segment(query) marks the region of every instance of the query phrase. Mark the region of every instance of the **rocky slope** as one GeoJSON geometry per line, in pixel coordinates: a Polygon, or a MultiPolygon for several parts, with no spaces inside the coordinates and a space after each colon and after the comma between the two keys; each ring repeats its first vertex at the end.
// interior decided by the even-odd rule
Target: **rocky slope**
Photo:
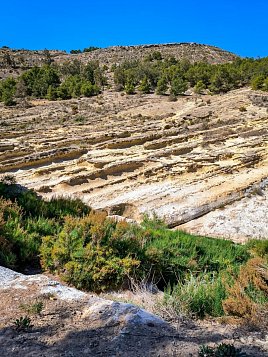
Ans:
{"type": "Polygon", "coordinates": [[[100,49],[90,52],[75,54],[69,54],[64,51],[51,50],[47,51],[14,50],[4,47],[0,48],[0,79],[10,76],[18,76],[21,72],[34,66],[40,66],[48,61],[52,61],[56,63],[62,63],[67,61],[77,59],[84,63],[93,60],[98,60],[100,64],[109,66],[115,63],[120,63],[126,60],[134,60],[148,57],[155,51],[160,52],[163,58],[165,58],[173,56],[178,59],[187,59],[192,62],[203,61],[210,63],[223,63],[232,61],[239,56],[232,53],[213,46],[191,43],[175,43],[171,44],[148,45],[132,46],[116,46],[100,49]]]}
{"type": "Polygon", "coordinates": [[[148,57],[154,52],[160,52],[163,58],[170,57],[174,57],[177,59],[187,59],[192,62],[203,61],[210,63],[223,63],[233,61],[237,56],[231,52],[223,50],[218,47],[194,43],[172,43],[170,44],[140,45],[138,46],[115,46],[96,50],[89,53],[84,53],[65,57],[60,55],[54,59],[57,61],[61,61],[65,58],[78,58],[84,62],[91,60],[99,60],[101,64],[120,63],[126,60],[136,60],[148,57]]]}
{"type": "Polygon", "coordinates": [[[260,357],[267,355],[268,349],[266,332],[250,332],[240,327],[221,324],[214,322],[202,322],[181,320],[176,323],[168,323],[156,316],[130,303],[114,302],[67,287],[56,280],[52,280],[44,275],[28,276],[0,267],[0,308],[2,312],[0,316],[0,356],[22,356],[26,357],[41,356],[45,357],[72,356],[127,356],[131,357],[148,356],[198,356],[198,351],[201,344],[208,344],[213,345],[223,343],[233,344],[249,356],[260,357]],[[24,330],[15,330],[14,320],[26,314],[25,309],[37,302],[42,302],[43,307],[39,313],[30,315],[32,327],[24,330]]]}
{"type": "Polygon", "coordinates": [[[66,51],[56,51],[58,50],[49,51],[45,50],[45,51],[39,50],[41,51],[34,51],[22,49],[20,50],[14,50],[3,46],[0,50],[0,79],[2,79],[11,76],[15,77],[21,74],[22,72],[35,66],[40,66],[44,64],[48,61],[48,53],[53,62],[54,59],[60,55],[62,56],[66,55],[66,51]]]}
{"type": "Polygon", "coordinates": [[[236,240],[244,240],[248,237],[267,238],[267,209],[266,191],[268,170],[267,159],[267,96],[247,89],[241,89],[223,95],[207,96],[190,96],[180,97],[177,102],[171,102],[164,96],[147,95],[123,96],[119,93],[108,91],[96,98],[84,98],[58,102],[34,101],[29,108],[1,108],[0,149],[0,170],[2,174],[13,173],[22,185],[34,189],[47,199],[57,194],[77,196],[96,209],[106,209],[110,214],[140,220],[144,212],[155,213],[166,220],[170,227],[178,227],[202,234],[223,236],[236,240]]]}

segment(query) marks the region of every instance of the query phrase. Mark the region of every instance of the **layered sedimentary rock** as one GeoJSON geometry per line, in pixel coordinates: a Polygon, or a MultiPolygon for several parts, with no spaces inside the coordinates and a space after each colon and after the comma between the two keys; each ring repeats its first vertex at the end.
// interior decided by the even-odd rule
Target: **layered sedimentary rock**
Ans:
{"type": "Polygon", "coordinates": [[[243,88],[224,95],[180,97],[177,102],[169,102],[168,98],[152,95],[126,96],[113,92],[106,92],[100,97],[57,102],[35,101],[30,108],[1,108],[0,153],[0,173],[13,173],[20,184],[33,189],[48,199],[55,195],[73,196],[78,197],[96,209],[105,209],[109,214],[139,220],[145,212],[155,213],[166,220],[170,227],[183,228],[196,233],[223,236],[240,240],[249,237],[266,237],[267,215],[250,214],[251,210],[267,212],[266,187],[268,172],[267,130],[268,120],[267,108],[254,98],[263,95],[262,103],[266,101],[266,96],[243,88]],[[243,213],[246,220],[242,229],[234,212],[236,206],[243,213]],[[219,228],[220,215],[227,217],[219,228]]]}

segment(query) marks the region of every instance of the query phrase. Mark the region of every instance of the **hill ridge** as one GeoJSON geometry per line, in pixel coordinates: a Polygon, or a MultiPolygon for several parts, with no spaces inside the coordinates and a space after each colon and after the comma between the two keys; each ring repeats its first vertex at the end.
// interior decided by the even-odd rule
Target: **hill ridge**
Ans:
{"type": "Polygon", "coordinates": [[[13,49],[4,47],[0,48],[0,79],[10,76],[16,76],[25,70],[37,66],[42,66],[47,60],[50,55],[51,59],[57,63],[61,63],[77,59],[84,63],[92,60],[97,61],[102,65],[110,66],[113,64],[119,64],[125,61],[134,60],[146,59],[155,52],[159,52],[163,58],[174,57],[178,60],[186,59],[192,62],[207,62],[213,64],[217,64],[231,62],[239,57],[231,52],[212,45],[200,44],[193,42],[183,42],[179,43],[149,44],[140,45],[122,46],[113,46],[97,49],[93,51],[73,54],[58,50],[41,50],[13,49]]]}

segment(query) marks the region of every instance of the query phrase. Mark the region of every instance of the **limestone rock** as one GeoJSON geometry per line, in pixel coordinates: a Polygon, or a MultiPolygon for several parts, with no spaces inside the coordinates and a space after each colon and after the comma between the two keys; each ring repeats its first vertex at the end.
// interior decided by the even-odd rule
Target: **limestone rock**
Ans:
{"type": "Polygon", "coordinates": [[[3,175],[12,173],[21,185],[35,190],[47,199],[57,195],[78,197],[95,209],[105,209],[109,215],[122,216],[126,219],[140,221],[144,213],[151,214],[155,213],[166,220],[169,226],[186,229],[201,234],[222,236],[237,240],[244,240],[251,236],[267,238],[266,226],[268,222],[265,217],[260,222],[254,222],[252,215],[245,215],[246,220],[240,229],[232,210],[224,210],[230,229],[215,228],[221,221],[218,215],[213,216],[217,223],[213,225],[204,221],[209,214],[226,206],[235,208],[237,201],[241,203],[241,211],[252,205],[248,193],[251,188],[259,185],[268,178],[268,115],[265,107],[253,102],[250,98],[261,95],[247,88],[233,91],[223,95],[180,97],[177,102],[169,102],[165,97],[156,95],[122,96],[118,93],[108,91],[103,93],[101,97],[74,99],[61,102],[35,101],[31,107],[25,109],[0,107],[2,119],[6,124],[0,131],[0,170],[3,175]],[[74,104],[84,119],[82,123],[76,121],[76,114],[71,113],[74,104]],[[254,226],[254,232],[249,228],[254,226]]]}

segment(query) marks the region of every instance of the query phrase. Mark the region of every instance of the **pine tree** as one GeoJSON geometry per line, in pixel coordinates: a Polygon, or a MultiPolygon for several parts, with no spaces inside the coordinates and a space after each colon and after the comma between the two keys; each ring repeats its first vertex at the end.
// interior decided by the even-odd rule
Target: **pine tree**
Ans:
{"type": "Polygon", "coordinates": [[[135,92],[135,87],[133,83],[129,81],[128,81],[125,86],[124,88],[127,95],[128,94],[134,94],[135,92]]]}
{"type": "Polygon", "coordinates": [[[174,95],[175,96],[177,96],[184,93],[187,89],[187,83],[181,78],[179,77],[172,80],[171,85],[170,93],[174,95]]]}
{"type": "Polygon", "coordinates": [[[164,95],[166,92],[168,88],[167,86],[167,82],[165,78],[160,78],[157,83],[156,92],[156,94],[160,95],[164,95]]]}
{"type": "Polygon", "coordinates": [[[201,94],[206,88],[205,84],[200,80],[196,83],[196,84],[194,88],[194,92],[198,94],[201,94]]]}
{"type": "Polygon", "coordinates": [[[144,77],[142,81],[141,82],[140,86],[138,88],[140,92],[141,90],[141,92],[146,94],[150,93],[151,87],[149,81],[147,77],[144,77]]]}
{"type": "Polygon", "coordinates": [[[50,85],[48,88],[47,93],[47,94],[46,98],[51,101],[57,100],[58,95],[57,94],[57,89],[50,85]]]}

